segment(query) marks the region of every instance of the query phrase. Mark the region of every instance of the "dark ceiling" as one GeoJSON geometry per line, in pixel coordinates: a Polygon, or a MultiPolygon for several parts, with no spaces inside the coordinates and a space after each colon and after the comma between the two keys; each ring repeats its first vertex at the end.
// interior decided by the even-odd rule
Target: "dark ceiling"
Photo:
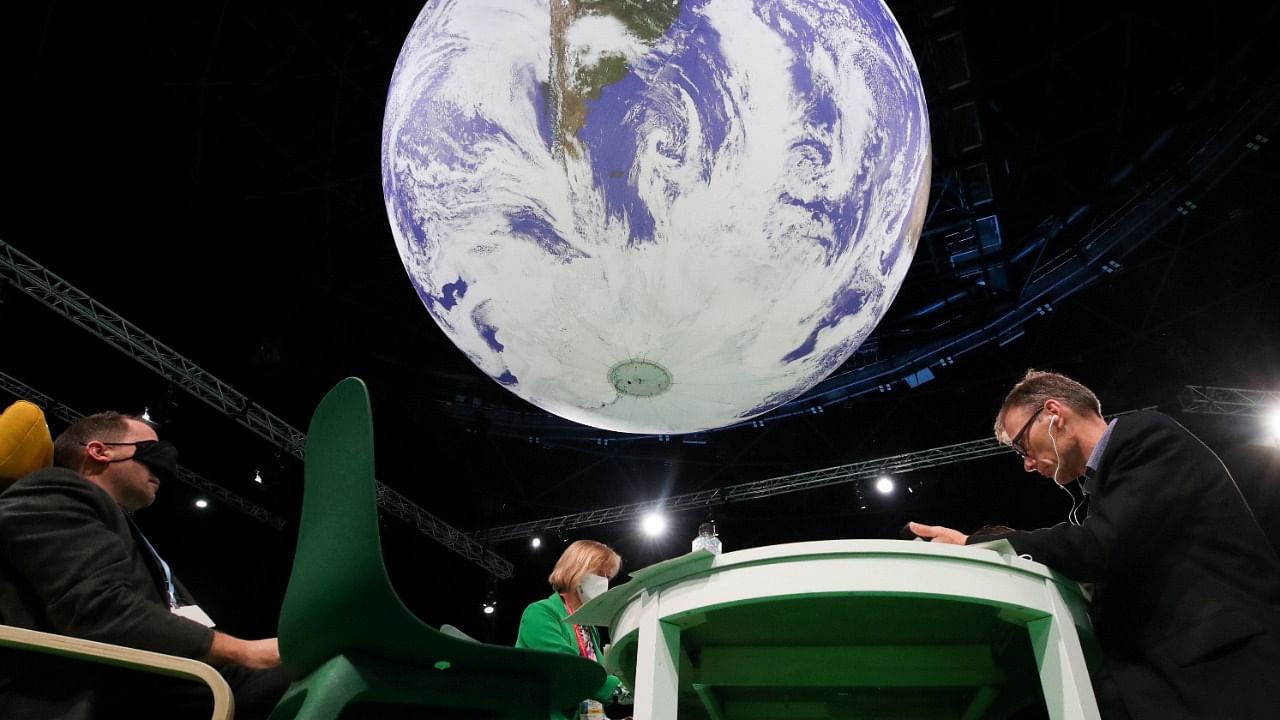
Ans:
{"type": "MultiPolygon", "coordinates": [[[[1243,418],[1180,414],[1176,397],[1185,383],[1270,390],[1280,387],[1280,247],[1274,241],[1280,191],[1277,8],[1271,3],[1234,3],[1221,11],[1147,3],[907,1],[890,2],[916,52],[931,103],[935,156],[931,212],[916,260],[899,297],[871,341],[818,390],[754,423],[688,438],[629,438],[552,419],[490,381],[450,344],[422,308],[396,254],[380,194],[379,147],[384,95],[401,41],[421,8],[416,3],[254,3],[7,4],[0,17],[5,107],[0,114],[0,239],[298,429],[327,388],[348,374],[365,378],[373,395],[380,479],[455,527],[468,531],[818,469],[986,437],[1003,392],[1030,365],[1066,371],[1097,389],[1108,412],[1158,405],[1201,434],[1227,461],[1274,539],[1280,538],[1280,466],[1243,418]]],[[[250,635],[272,633],[291,558],[302,473],[295,459],[6,281],[0,284],[0,318],[6,338],[0,370],[77,411],[149,409],[180,447],[186,467],[287,519],[279,531],[219,503],[197,513],[191,488],[172,485],[142,519],[168,557],[228,629],[250,635]]],[[[1029,527],[1062,519],[1067,501],[1044,480],[1023,475],[1012,455],[913,471],[914,493],[880,498],[847,484],[678,514],[666,539],[641,540],[632,522],[575,530],[564,539],[593,536],[616,545],[632,570],[683,551],[699,522],[713,514],[728,548],[836,537],[891,537],[908,517],[970,529],[990,521],[1029,527]]],[[[517,567],[497,588],[504,610],[485,628],[478,604],[491,585],[478,567],[396,521],[387,521],[383,535],[393,576],[410,606],[433,623],[450,622],[504,643],[513,640],[519,606],[542,595],[558,538],[535,552],[521,539],[492,547],[517,567]]]]}

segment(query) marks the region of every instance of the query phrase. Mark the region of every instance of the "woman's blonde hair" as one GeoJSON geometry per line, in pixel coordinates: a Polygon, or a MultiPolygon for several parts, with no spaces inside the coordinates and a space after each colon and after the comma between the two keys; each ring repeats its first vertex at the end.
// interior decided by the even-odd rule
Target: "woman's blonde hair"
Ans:
{"type": "Polygon", "coordinates": [[[562,554],[549,576],[548,581],[554,590],[561,593],[568,592],[577,588],[584,576],[598,569],[602,569],[614,564],[621,564],[621,557],[608,546],[600,542],[589,540],[578,540],[569,545],[562,554]]]}

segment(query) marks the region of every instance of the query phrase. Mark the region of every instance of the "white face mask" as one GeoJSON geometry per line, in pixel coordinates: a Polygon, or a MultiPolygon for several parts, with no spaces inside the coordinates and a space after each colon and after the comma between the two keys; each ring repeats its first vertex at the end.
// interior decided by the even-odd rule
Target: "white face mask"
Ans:
{"type": "Polygon", "coordinates": [[[592,574],[584,576],[578,589],[578,593],[582,603],[585,604],[595,598],[607,591],[609,580],[603,576],[592,574]]]}

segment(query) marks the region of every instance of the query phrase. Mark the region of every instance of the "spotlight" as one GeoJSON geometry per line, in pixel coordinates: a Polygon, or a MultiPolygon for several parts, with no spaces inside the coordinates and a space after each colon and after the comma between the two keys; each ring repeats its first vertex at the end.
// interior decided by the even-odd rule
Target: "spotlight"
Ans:
{"type": "Polygon", "coordinates": [[[537,549],[541,547],[542,542],[539,536],[535,536],[531,538],[530,544],[532,548],[537,549]]]}
{"type": "Polygon", "coordinates": [[[1280,446],[1280,406],[1273,409],[1263,416],[1263,422],[1270,440],[1274,443],[1280,446]]]}
{"type": "Polygon", "coordinates": [[[149,407],[144,407],[141,417],[142,421],[151,422],[153,418],[149,414],[149,407]]]}
{"type": "Polygon", "coordinates": [[[495,611],[495,603],[485,603],[483,606],[483,613],[487,615],[492,615],[495,611]]]}
{"type": "Polygon", "coordinates": [[[650,512],[643,517],[642,524],[642,529],[645,534],[651,537],[655,537],[662,534],[666,527],[666,520],[659,512],[650,512]]]}
{"type": "Polygon", "coordinates": [[[253,480],[255,483],[260,485],[264,483],[264,481],[259,470],[255,470],[255,474],[253,480]]]}
{"type": "Polygon", "coordinates": [[[207,508],[209,504],[207,500],[203,499],[197,499],[195,502],[195,507],[202,509],[207,508]]]}
{"type": "Polygon", "coordinates": [[[895,484],[893,479],[886,475],[883,475],[878,478],[875,485],[876,490],[880,493],[885,495],[890,494],[895,490],[895,484]]]}

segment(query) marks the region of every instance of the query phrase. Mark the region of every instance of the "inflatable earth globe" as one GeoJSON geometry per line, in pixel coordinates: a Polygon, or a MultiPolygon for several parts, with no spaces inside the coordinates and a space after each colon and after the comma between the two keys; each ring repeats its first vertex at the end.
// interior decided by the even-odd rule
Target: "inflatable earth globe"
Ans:
{"type": "Polygon", "coordinates": [[[495,381],[540,408],[578,423],[628,433],[674,434],[724,427],[760,415],[799,396],[842,364],[873,330],[900,287],[919,238],[928,193],[931,158],[926,104],[916,64],[896,20],[880,0],[433,0],[422,10],[403,45],[388,91],[382,138],[383,192],[392,231],[409,277],[431,317],[460,350],[495,381]]]}

